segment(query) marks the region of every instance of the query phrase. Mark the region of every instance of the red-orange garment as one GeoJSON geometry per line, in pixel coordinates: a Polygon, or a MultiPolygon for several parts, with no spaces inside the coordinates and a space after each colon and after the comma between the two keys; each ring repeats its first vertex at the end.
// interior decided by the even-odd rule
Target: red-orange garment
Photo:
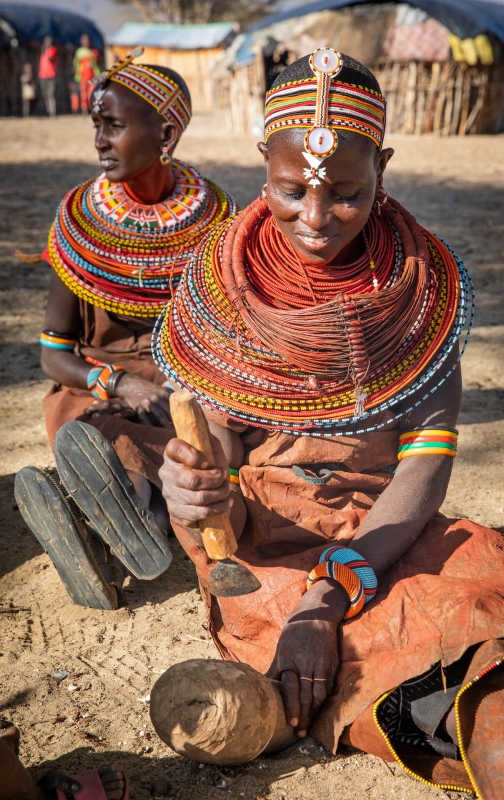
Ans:
{"type": "MultiPolygon", "coordinates": [[[[84,414],[85,409],[92,405],[95,400],[88,390],[55,385],[43,401],[46,425],[51,445],[59,428],[67,421],[79,419],[99,429],[113,445],[124,467],[144,476],[155,485],[161,486],[158,474],[167,442],[174,436],[174,430],[144,425],[118,417],[105,415],[96,419],[84,414]]],[[[162,385],[165,379],[153,362],[150,343],[153,321],[120,318],[80,300],[80,315],[82,330],[79,339],[79,352],[81,356],[121,366],[127,371],[162,385]]]]}
{"type": "MultiPolygon", "coordinates": [[[[212,599],[207,590],[209,563],[204,551],[194,543],[188,530],[174,525],[177,536],[196,566],[209,612],[213,638],[224,659],[244,661],[264,673],[270,666],[283,623],[305,591],[307,575],[328,543],[337,539],[348,545],[360,523],[393,476],[383,469],[397,463],[398,430],[390,429],[359,436],[312,438],[256,430],[254,444],[240,473],[240,483],[249,514],[236,557],[251,568],[261,582],[261,589],[254,594],[233,598],[212,599]],[[301,467],[307,477],[316,477],[323,467],[333,471],[327,483],[310,484],[294,466],[301,467]]],[[[377,595],[360,616],[340,626],[340,665],[337,690],[324,707],[310,732],[334,753],[343,730],[357,720],[362,730],[354,735],[353,744],[381,756],[387,749],[368,710],[383,693],[418,675],[440,660],[444,666],[453,663],[473,644],[504,636],[504,541],[501,534],[465,520],[450,520],[438,515],[427,525],[419,539],[380,581],[377,595]]],[[[251,436],[246,432],[242,439],[251,443],[251,436]]],[[[419,763],[427,757],[421,752],[419,763]]]]}

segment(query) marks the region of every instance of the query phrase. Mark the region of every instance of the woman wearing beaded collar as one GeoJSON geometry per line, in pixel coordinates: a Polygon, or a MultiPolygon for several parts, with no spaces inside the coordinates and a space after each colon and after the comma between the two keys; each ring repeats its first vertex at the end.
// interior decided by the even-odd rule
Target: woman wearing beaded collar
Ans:
{"type": "MultiPolygon", "coordinates": [[[[173,152],[191,117],[191,100],[185,81],[170,69],[132,63],[143,49],[139,48],[96,79],[91,101],[95,143],[103,173],[70,191],[60,204],[43,257],[53,268],[44,329],[41,336],[43,370],[56,384],[43,402],[50,441],[66,422],[74,426],[73,438],[85,436],[76,456],[82,460],[83,445],[103,451],[103,440],[72,420],[83,420],[100,431],[114,446],[120,461],[116,464],[123,481],[123,503],[137,505],[142,513],[129,532],[134,538],[143,535],[143,518],[148,519],[158,543],[156,562],[142,577],[152,577],[167,567],[170,557],[165,538],[145,509],[152,508],[162,529],[168,525],[165,503],[160,495],[158,473],[163,451],[172,432],[165,379],[152,360],[150,341],[154,321],[169,299],[193,250],[210,228],[236,212],[236,204],[228,194],[189,165],[174,159],[173,152]]],[[[74,600],[82,604],[117,608],[117,592],[125,576],[101,541],[81,525],[81,533],[74,528],[73,517],[89,516],[86,503],[96,506],[96,496],[102,496],[104,477],[95,475],[96,460],[91,449],[87,463],[91,472],[85,480],[82,463],[76,466],[83,479],[72,495],[74,501],[84,493],[79,509],[63,509],[68,488],[37,470],[23,470],[17,477],[24,496],[22,507],[29,525],[47,550],[48,529],[53,530],[51,556],[74,600]],[[40,507],[42,487],[54,513],[43,519],[31,515],[28,507],[40,507]],[[87,559],[79,542],[83,535],[90,540],[101,569],[87,559]],[[86,561],[89,577],[77,592],[73,570],[67,567],[75,559],[74,569],[81,572],[86,561]],[[54,529],[56,513],[67,515],[67,534],[54,529]],[[66,562],[60,552],[62,536],[73,540],[66,562]],[[100,582],[99,599],[95,597],[95,581],[100,582]]],[[[126,536],[120,507],[113,513],[91,520],[96,532],[116,530],[115,552],[126,536]]],[[[106,480],[115,482],[117,470],[110,463],[106,480]]],[[[62,436],[56,442],[57,459],[62,436]]],[[[110,533],[104,538],[113,545],[110,533]]]]}
{"type": "Polygon", "coordinates": [[[213,637],[223,657],[244,662],[281,681],[287,721],[304,737],[308,731],[335,753],[339,739],[392,761],[393,755],[423,781],[448,788],[480,792],[485,799],[504,795],[504,755],[492,732],[502,722],[504,638],[504,555],[499,534],[464,520],[447,520],[439,515],[457,446],[456,424],[461,396],[459,337],[472,312],[472,285],[464,265],[442,241],[424,229],[383,190],[383,174],[392,151],[384,148],[385,102],[374,76],[359,63],[326,48],[288,66],[267,95],[264,153],[268,179],[262,196],[237,217],[210,233],[191,262],[165,315],[159,321],[154,337],[156,361],[172,383],[193,392],[212,417],[219,468],[205,472],[204,456],[179,439],[170,440],[160,475],[174,530],[195,565],[209,610],[213,637]],[[256,573],[262,589],[244,597],[211,599],[207,590],[210,565],[191,527],[195,521],[229,509],[239,547],[235,557],[256,573]],[[229,482],[229,468],[239,473],[239,487],[229,482]],[[478,696],[471,682],[484,675],[478,696]],[[476,709],[484,706],[485,725],[476,709]]]}

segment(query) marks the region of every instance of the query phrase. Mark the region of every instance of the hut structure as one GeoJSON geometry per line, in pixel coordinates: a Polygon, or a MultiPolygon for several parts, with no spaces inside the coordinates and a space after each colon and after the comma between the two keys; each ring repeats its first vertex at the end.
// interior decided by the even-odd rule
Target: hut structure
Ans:
{"type": "Polygon", "coordinates": [[[390,133],[454,135],[503,132],[504,125],[504,3],[463,0],[414,0],[411,4],[352,0],[320,0],[294,8],[288,12],[267,18],[237,38],[213,70],[214,104],[225,112],[229,126],[234,130],[252,131],[259,136],[262,130],[264,95],[280,71],[289,63],[321,46],[331,46],[358,59],[374,71],[387,99],[387,129],[390,133]]]}
{"type": "MultiPolygon", "coordinates": [[[[17,115],[21,114],[21,90],[20,77],[24,63],[31,63],[36,82],[43,39],[50,34],[58,51],[58,72],[56,82],[56,94],[57,114],[70,112],[69,82],[73,79],[73,57],[83,34],[89,34],[91,47],[99,53],[99,59],[103,60],[105,43],[102,34],[90,20],[77,14],[55,9],[26,4],[0,3],[0,116],[17,115]]],[[[40,89],[32,106],[32,114],[46,114],[40,89]]]]}
{"type": "Polygon", "coordinates": [[[217,58],[221,56],[236,35],[238,26],[232,22],[225,22],[195,25],[186,25],[155,23],[127,23],[116,33],[110,37],[107,56],[110,64],[119,58],[123,58],[132,47],[142,45],[145,49],[141,60],[146,63],[169,67],[180,73],[185,80],[191,93],[193,111],[208,111],[212,109],[212,84],[210,78],[210,69],[217,58]]]}

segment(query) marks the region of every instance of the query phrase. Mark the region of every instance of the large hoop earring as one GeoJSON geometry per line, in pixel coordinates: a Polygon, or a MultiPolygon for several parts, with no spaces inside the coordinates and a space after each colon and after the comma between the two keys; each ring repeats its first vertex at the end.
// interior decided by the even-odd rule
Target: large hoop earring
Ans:
{"type": "Polygon", "coordinates": [[[172,159],[172,158],[168,151],[168,147],[167,145],[163,145],[162,149],[162,153],[160,157],[160,161],[163,166],[167,166],[171,163],[172,159]]]}

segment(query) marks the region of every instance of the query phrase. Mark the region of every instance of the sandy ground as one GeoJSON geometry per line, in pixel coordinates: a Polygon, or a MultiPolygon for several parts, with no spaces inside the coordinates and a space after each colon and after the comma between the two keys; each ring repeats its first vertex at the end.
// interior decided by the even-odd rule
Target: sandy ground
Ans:
{"type": "MultiPolygon", "coordinates": [[[[413,800],[458,797],[413,781],[400,768],[350,750],[333,757],[310,739],[273,758],[260,758],[240,769],[221,769],[194,764],[175,756],[157,739],[150,724],[146,698],[156,677],[171,664],[195,657],[217,657],[208,635],[193,570],[176,543],[174,564],[167,574],[149,584],[129,579],[119,612],[98,612],[71,605],[47,556],[24,526],[12,494],[14,473],[26,464],[52,465],[39,403],[50,385],[40,370],[37,340],[42,323],[48,280],[48,267],[21,264],[11,255],[16,248],[38,253],[43,247],[57,204],[64,192],[97,172],[90,121],[63,117],[55,121],[0,119],[0,255],[2,360],[0,370],[0,410],[2,421],[0,576],[0,715],[20,726],[23,736],[21,756],[36,778],[51,765],[72,774],[119,758],[132,778],[134,800],[171,797],[187,800],[227,797],[248,800],[311,800],[330,794],[343,800],[390,798],[413,800]],[[61,667],[71,674],[60,683],[52,674],[61,667]],[[10,605],[21,610],[5,614],[10,605]]],[[[389,142],[397,150],[386,178],[386,187],[426,225],[447,239],[469,266],[479,295],[475,328],[464,363],[464,393],[459,454],[444,511],[452,516],[466,516],[504,531],[504,489],[502,481],[502,445],[504,441],[504,366],[501,354],[504,334],[503,217],[504,136],[445,140],[394,136],[389,142]]],[[[251,137],[233,135],[223,130],[214,115],[196,117],[178,152],[232,192],[242,205],[256,197],[264,180],[261,159],[251,137]]]]}

